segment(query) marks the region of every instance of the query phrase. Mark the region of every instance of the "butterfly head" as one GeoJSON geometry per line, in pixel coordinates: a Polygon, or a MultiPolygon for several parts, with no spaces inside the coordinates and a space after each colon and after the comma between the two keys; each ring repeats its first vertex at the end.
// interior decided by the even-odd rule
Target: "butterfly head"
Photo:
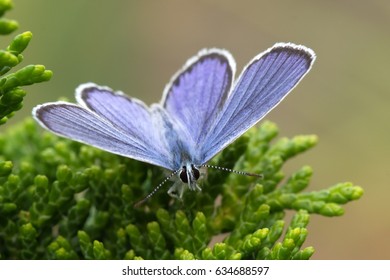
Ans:
{"type": "Polygon", "coordinates": [[[199,179],[203,178],[206,173],[206,168],[202,166],[197,166],[191,163],[187,163],[180,168],[177,172],[178,178],[181,180],[176,180],[173,186],[168,190],[168,194],[173,197],[178,198],[182,198],[184,192],[187,187],[193,191],[202,191],[197,182],[199,179]]]}
{"type": "Polygon", "coordinates": [[[196,167],[192,164],[188,166],[190,167],[188,169],[187,166],[183,166],[179,173],[179,177],[182,182],[185,183],[189,183],[191,186],[191,182],[198,180],[200,176],[200,171],[198,167],[196,167]]]}

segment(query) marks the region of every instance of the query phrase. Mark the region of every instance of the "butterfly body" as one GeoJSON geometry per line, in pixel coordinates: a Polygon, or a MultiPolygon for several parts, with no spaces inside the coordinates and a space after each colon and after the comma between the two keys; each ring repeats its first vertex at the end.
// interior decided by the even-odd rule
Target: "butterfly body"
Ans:
{"type": "Polygon", "coordinates": [[[117,154],[159,166],[172,171],[184,184],[175,184],[167,191],[172,196],[181,197],[186,187],[193,191],[201,189],[196,182],[202,177],[204,167],[207,162],[260,120],[282,100],[299,82],[310,69],[316,57],[312,50],[303,46],[289,43],[279,43],[255,57],[244,69],[238,79],[234,81],[235,61],[228,51],[217,49],[205,49],[189,60],[173,77],[165,88],[161,102],[148,107],[140,100],[92,83],[80,85],[76,90],[76,104],[65,102],[56,102],[39,105],[33,109],[33,116],[43,127],[56,134],[74,140],[117,154]]]}

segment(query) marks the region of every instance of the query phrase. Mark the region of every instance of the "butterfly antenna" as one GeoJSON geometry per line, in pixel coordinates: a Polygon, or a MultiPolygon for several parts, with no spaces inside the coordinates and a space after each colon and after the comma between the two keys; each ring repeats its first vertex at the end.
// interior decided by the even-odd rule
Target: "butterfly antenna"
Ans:
{"type": "Polygon", "coordinates": [[[228,168],[217,166],[210,165],[206,164],[200,166],[204,167],[211,168],[212,168],[216,169],[233,173],[241,175],[249,176],[260,177],[258,178],[263,178],[263,175],[261,174],[251,173],[243,171],[239,171],[228,168]]]}
{"type": "Polygon", "coordinates": [[[134,207],[138,207],[142,205],[144,203],[156,193],[163,185],[175,175],[181,171],[181,169],[180,169],[173,172],[168,176],[157,186],[149,193],[146,197],[139,201],[134,204],[134,207]]]}

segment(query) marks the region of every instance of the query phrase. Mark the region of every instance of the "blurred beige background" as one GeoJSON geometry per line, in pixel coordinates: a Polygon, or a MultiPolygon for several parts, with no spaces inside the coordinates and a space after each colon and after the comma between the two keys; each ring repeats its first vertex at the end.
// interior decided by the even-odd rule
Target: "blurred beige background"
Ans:
{"type": "MultiPolygon", "coordinates": [[[[6,127],[29,115],[33,106],[39,103],[57,100],[61,95],[73,99],[74,88],[81,83],[91,81],[120,90],[151,103],[159,101],[164,87],[170,78],[188,58],[204,47],[219,47],[229,49],[237,60],[238,72],[253,56],[278,42],[293,42],[309,46],[317,52],[318,59],[311,72],[285,101],[266,117],[279,125],[283,136],[313,133],[319,135],[320,143],[316,148],[290,162],[285,169],[287,175],[305,164],[311,165],[315,171],[310,190],[317,190],[342,181],[352,181],[366,190],[362,200],[348,204],[344,217],[328,218],[313,215],[309,227],[309,237],[305,244],[315,246],[314,259],[390,259],[390,243],[385,243],[390,234],[390,173],[389,168],[390,148],[389,113],[390,95],[390,0],[323,1],[304,0],[288,1],[183,1],[177,0],[155,1],[84,0],[72,1],[14,0],[16,8],[5,16],[19,20],[21,31],[32,30],[34,38],[25,54],[25,65],[39,62],[55,72],[52,81],[30,87],[24,108],[6,127]]],[[[2,48],[11,38],[2,38],[2,48]]]]}

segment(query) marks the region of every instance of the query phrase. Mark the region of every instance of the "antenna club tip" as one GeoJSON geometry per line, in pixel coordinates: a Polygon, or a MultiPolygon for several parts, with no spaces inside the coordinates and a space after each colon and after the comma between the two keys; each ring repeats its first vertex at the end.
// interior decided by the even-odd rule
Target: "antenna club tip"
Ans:
{"type": "Polygon", "coordinates": [[[260,178],[264,178],[263,174],[249,173],[247,173],[248,176],[252,176],[260,178]]]}
{"type": "Polygon", "coordinates": [[[133,204],[134,209],[135,208],[139,208],[144,202],[144,200],[140,200],[142,201],[139,201],[133,204]]]}

